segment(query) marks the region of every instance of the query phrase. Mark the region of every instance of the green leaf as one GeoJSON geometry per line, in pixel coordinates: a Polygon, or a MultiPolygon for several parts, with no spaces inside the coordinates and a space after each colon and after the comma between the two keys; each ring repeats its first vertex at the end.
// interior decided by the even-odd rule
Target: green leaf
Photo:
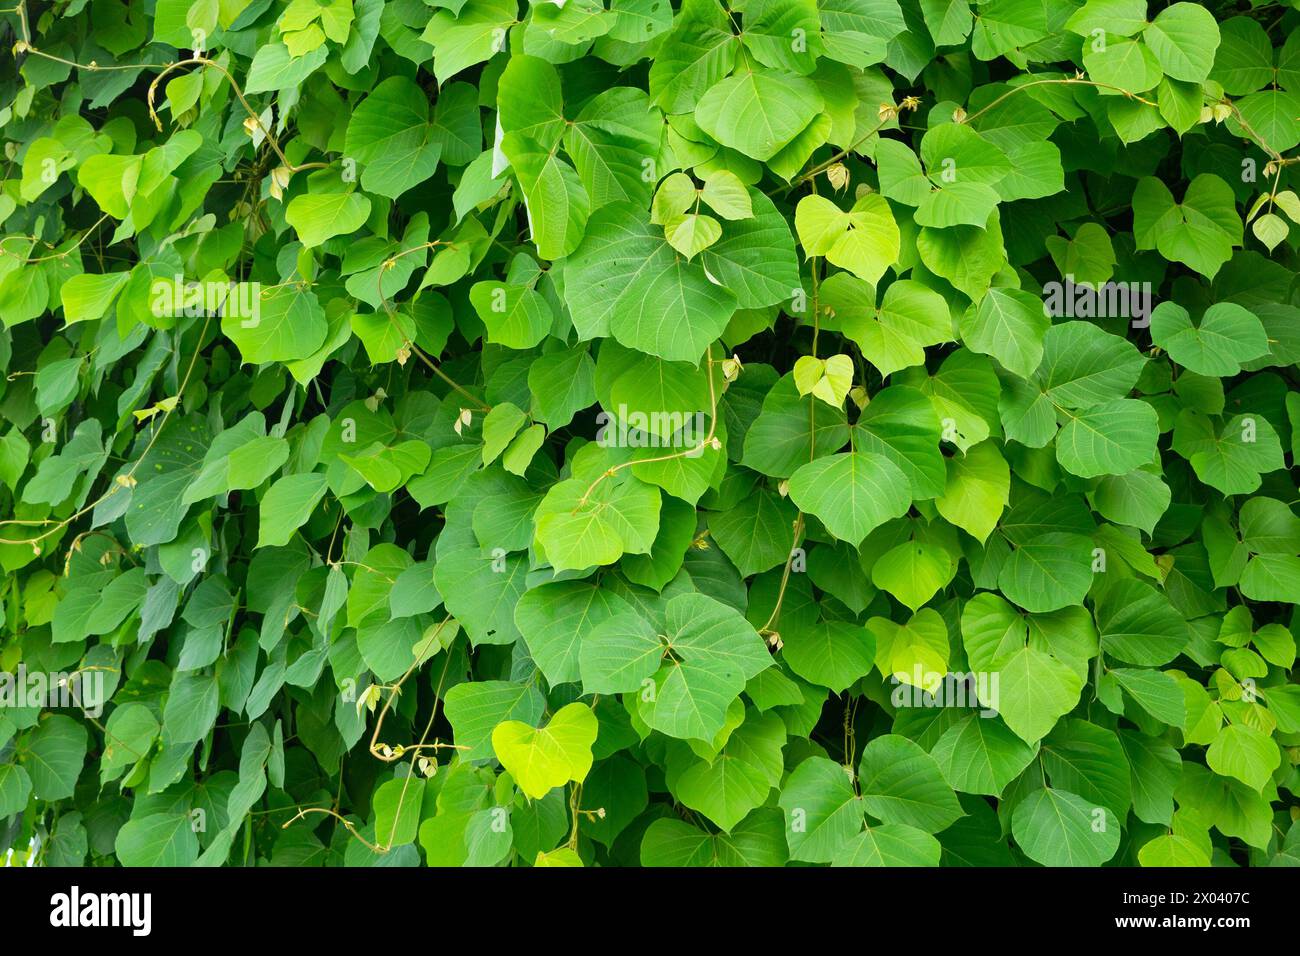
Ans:
{"type": "Polygon", "coordinates": [[[324,475],[316,473],[283,476],[274,483],[260,503],[259,537],[256,547],[282,546],[288,543],[294,533],[305,524],[324,495],[327,487],[327,480],[324,475]]]}
{"type": "Polygon", "coordinates": [[[174,678],[163,713],[163,730],[166,738],[177,744],[191,743],[200,740],[211,730],[219,711],[219,688],[216,678],[195,673],[181,673],[174,678]]]}
{"type": "Polygon", "coordinates": [[[1238,779],[1254,790],[1260,790],[1270,779],[1282,756],[1275,742],[1265,733],[1259,729],[1245,724],[1231,724],[1220,729],[1206,752],[1206,762],[1217,774],[1238,779]]]}
{"type": "Polygon", "coordinates": [[[659,53],[652,64],[649,77],[649,89],[656,102],[668,113],[678,114],[692,111],[705,91],[731,72],[735,65],[738,45],[727,16],[722,7],[713,0],[684,0],[672,29],[661,44],[659,53]]]}
{"type": "Polygon", "coordinates": [[[1093,804],[1103,806],[1118,819],[1126,819],[1131,803],[1130,770],[1124,750],[1115,732],[1080,719],[1065,719],[1042,741],[1040,753],[1043,768],[1056,789],[1068,789],[1093,804]]]}
{"type": "Polygon", "coordinates": [[[926,27],[936,46],[945,46],[962,43],[970,34],[973,22],[970,4],[965,0],[922,0],[920,7],[926,27]]]}
{"type": "Polygon", "coordinates": [[[102,318],[130,277],[130,273],[120,272],[101,275],[84,274],[73,276],[60,287],[60,300],[63,306],[65,323],[69,324],[102,318]]]}
{"type": "Polygon", "coordinates": [[[376,840],[380,846],[389,848],[415,842],[420,821],[420,810],[425,787],[425,780],[415,777],[388,780],[376,788],[372,798],[376,840]]]}
{"type": "Polygon", "coordinates": [[[709,216],[701,214],[687,214],[670,218],[664,225],[665,237],[670,245],[689,259],[711,246],[721,237],[722,231],[718,221],[709,216]]]}
{"type": "Polygon", "coordinates": [[[1284,464],[1280,442],[1270,423],[1261,416],[1250,414],[1237,415],[1218,428],[1211,420],[1191,410],[1185,410],[1175,422],[1173,449],[1188,460],[1200,481],[1227,495],[1251,493],[1260,487],[1262,474],[1282,468],[1284,464]]]}
{"type": "MultiPolygon", "coordinates": [[[[1182,262],[1211,279],[1232,256],[1232,248],[1241,244],[1243,233],[1242,223],[1231,188],[1222,179],[1210,174],[1200,174],[1189,184],[1181,204],[1177,203],[1166,185],[1154,177],[1147,177],[1139,181],[1132,198],[1134,235],[1138,249],[1155,249],[1168,260],[1182,262]]],[[[1193,6],[1187,3],[1174,6],[1193,6]]]]}
{"type": "Polygon", "coordinates": [[[871,581],[879,588],[888,592],[911,610],[916,611],[952,578],[953,566],[952,561],[944,550],[919,542],[911,541],[898,545],[878,558],[871,569],[871,581]]]}
{"type": "Polygon", "coordinates": [[[1161,302],[1150,316],[1152,341],[1167,351],[1174,361],[1193,372],[1216,377],[1228,377],[1239,373],[1244,363],[1268,353],[1269,347],[1264,329],[1256,316],[1235,303],[1223,302],[1212,305],[1203,314],[1198,325],[1194,326],[1187,310],[1173,302],[1161,302]]]}
{"type": "Polygon", "coordinates": [[[764,397],[761,411],[747,433],[742,460],[746,466],[773,477],[789,477],[802,466],[820,454],[829,454],[843,447],[849,437],[844,411],[826,406],[810,396],[800,396],[792,377],[788,376],[778,381],[764,397]]]}
{"type": "Polygon", "coordinates": [[[1088,36],[1098,29],[1122,36],[1132,36],[1138,33],[1147,25],[1145,0],[1089,0],[1084,5],[1076,10],[1065,23],[1066,28],[1083,36],[1088,36]]]}
{"type": "Polygon", "coordinates": [[[260,46],[253,58],[244,87],[245,93],[250,94],[288,89],[299,86],[308,76],[325,63],[329,52],[323,45],[298,57],[292,57],[286,45],[280,41],[260,46]]]}
{"type": "Polygon", "coordinates": [[[883,455],[863,452],[850,452],[820,458],[800,467],[790,479],[790,497],[801,510],[816,515],[833,535],[856,546],[875,528],[889,520],[903,515],[911,505],[910,483],[901,470],[883,455]]]}
{"type": "Polygon", "coordinates": [[[963,718],[947,730],[934,744],[931,754],[951,786],[958,791],[999,796],[1013,780],[1017,778],[1034,757],[1035,750],[1010,731],[1003,722],[978,713],[963,718]]]}
{"type": "Polygon", "coordinates": [[[906,683],[930,693],[934,693],[948,668],[949,645],[947,625],[932,608],[924,608],[913,616],[906,624],[899,624],[884,618],[875,617],[868,620],[868,627],[876,637],[876,651],[877,665],[882,674],[888,674],[900,683],[906,683]]]}
{"type": "Polygon", "coordinates": [[[994,442],[986,441],[970,449],[963,455],[946,459],[947,481],[944,493],[935,502],[939,512],[950,523],[961,528],[983,543],[995,527],[1009,500],[1010,490],[1010,469],[994,442]]]}
{"type": "Polygon", "coordinates": [[[635,691],[654,685],[652,679],[662,663],[665,648],[652,626],[643,618],[631,611],[613,614],[593,627],[579,644],[579,667],[584,690],[589,693],[615,693],[635,691]]]}
{"type": "Polygon", "coordinates": [[[909,478],[914,500],[942,496],[948,480],[944,456],[938,449],[943,430],[933,405],[920,390],[905,386],[891,386],[877,392],[860,412],[854,435],[854,445],[861,450],[881,454],[893,461],[909,478]]]}
{"type": "Polygon", "coordinates": [[[442,145],[429,121],[429,102],[427,96],[414,82],[403,77],[394,76],[384,80],[355,108],[348,125],[344,149],[347,155],[362,165],[361,184],[366,191],[393,198],[433,176],[442,151],[442,145]]]}
{"type": "Polygon", "coordinates": [[[1012,816],[1012,833],[1017,843],[1030,858],[1045,866],[1099,866],[1113,857],[1118,848],[1120,836],[1120,824],[1108,810],[1090,805],[1082,797],[1064,790],[1046,788],[1029,793],[1016,807],[1012,816]]]}
{"type": "Polygon", "coordinates": [[[482,426],[484,445],[482,452],[482,462],[484,466],[492,464],[501,454],[527,420],[527,414],[517,407],[507,402],[495,406],[484,418],[482,426]]]}
{"type": "Polygon", "coordinates": [[[1190,838],[1173,834],[1166,834],[1155,838],[1143,845],[1138,852],[1138,860],[1143,867],[1207,867],[1211,865],[1209,855],[1190,838]]]}
{"type": "Polygon", "coordinates": [[[308,247],[317,246],[334,236],[345,235],[356,231],[370,217],[371,203],[367,197],[356,192],[346,193],[302,194],[291,200],[285,210],[285,219],[294,228],[304,245],[308,247]]]}
{"type": "Polygon", "coordinates": [[[1156,444],[1159,433],[1157,413],[1152,406],[1140,400],[1118,399],[1092,406],[1078,413],[1065,412],[1066,422],[1056,439],[1057,459],[1063,468],[1073,474],[1089,478],[1105,475],[1122,475],[1152,461],[1156,455],[1156,444]]]}
{"type": "Polygon", "coordinates": [[[742,725],[735,730],[714,760],[695,759],[679,773],[670,756],[670,787],[683,804],[702,813],[725,832],[730,832],[756,808],[763,804],[772,787],[779,782],[783,772],[782,749],[786,742],[787,731],[784,723],[776,713],[749,714],[742,725]]]}
{"type": "Polygon", "coordinates": [[[1103,649],[1112,655],[1127,662],[1147,666],[1159,665],[1172,660],[1186,645],[1188,638],[1187,626],[1165,596],[1147,584],[1134,579],[1120,581],[1107,588],[1098,603],[1096,616],[1103,649]]]}
{"type": "Polygon", "coordinates": [[[947,783],[935,759],[914,742],[904,737],[891,734],[873,739],[863,750],[860,772],[860,789],[866,812],[886,823],[904,824],[932,833],[942,831],[964,814],[951,787],[947,783]]]}
{"type": "MultiPolygon", "coordinates": [[[[440,85],[461,71],[489,59],[503,48],[506,31],[518,18],[518,10],[516,6],[503,0],[469,0],[461,6],[458,17],[446,10],[430,19],[421,38],[425,44],[432,44],[434,53],[434,73],[440,85]]],[[[420,59],[427,60],[428,46],[422,45],[420,59]]]]}
{"type": "Polygon", "coordinates": [[[648,166],[658,155],[662,133],[662,119],[641,90],[628,87],[616,87],[599,94],[589,101],[573,123],[568,125],[564,137],[565,146],[594,205],[627,200],[643,206],[650,196],[652,185],[646,174],[648,166]]]}
{"type": "Polygon", "coordinates": [[[1052,323],[1040,298],[1020,290],[994,288],[976,305],[972,305],[962,317],[960,325],[962,340],[974,351],[994,356],[1004,368],[1024,378],[1030,377],[1040,364],[1043,352],[1043,337],[1052,323]]]}
{"type": "Polygon", "coordinates": [[[593,487],[591,482],[571,478],[554,485],[540,504],[535,515],[536,541],[543,549],[555,570],[583,569],[615,562],[625,553],[648,553],[658,530],[660,496],[658,489],[632,478],[602,481],[593,487]]]}
{"type": "Polygon", "coordinates": [[[1261,554],[1250,559],[1242,573],[1239,586],[1243,595],[1254,601],[1282,601],[1296,604],[1300,598],[1300,559],[1292,555],[1272,554],[1261,554]]]}
{"type": "Polygon", "coordinates": [[[828,280],[823,291],[823,302],[839,319],[846,335],[856,343],[882,375],[890,375],[896,371],[923,363],[925,356],[924,347],[953,340],[952,321],[947,304],[938,293],[913,280],[906,279],[893,282],[885,292],[878,309],[873,308],[874,295],[858,280],[841,273],[828,280]]]}
{"type": "Polygon", "coordinates": [[[725,169],[718,169],[707,175],[700,193],[702,200],[720,216],[729,220],[742,220],[751,218],[754,214],[752,202],[745,184],[732,172],[725,169]]]}
{"type": "Polygon", "coordinates": [[[515,621],[534,661],[552,685],[578,680],[580,652],[586,637],[606,621],[631,612],[630,607],[615,593],[583,582],[571,581],[547,583],[527,591],[520,599],[514,611],[515,621]]]}
{"type": "Polygon", "coordinates": [[[1161,671],[1142,669],[1116,668],[1109,673],[1141,708],[1161,722],[1182,728],[1185,718],[1184,704],[1182,690],[1172,676],[1161,671]]]}
{"type": "Polygon", "coordinates": [[[446,714],[455,734],[456,744],[467,748],[462,752],[465,760],[484,760],[492,757],[491,736],[496,726],[507,720],[517,720],[531,726],[537,724],[544,712],[545,703],[539,690],[533,685],[500,681],[473,681],[459,684],[449,690],[445,699],[446,714]]]}
{"type": "Polygon", "coordinates": [[[1092,584],[1092,543],[1090,539],[1073,533],[1048,532],[1016,547],[1003,565],[998,578],[999,586],[1007,597],[1027,610],[1034,612],[1046,612],[1081,603],[1092,584]]]}
{"type": "Polygon", "coordinates": [[[105,213],[119,220],[126,219],[130,212],[131,202],[134,197],[143,161],[142,156],[124,156],[100,154],[89,157],[78,170],[78,181],[105,213]]]}
{"type": "Polygon", "coordinates": [[[643,866],[713,866],[722,867],[777,866],[785,864],[788,856],[783,836],[780,814],[760,810],[752,814],[733,829],[730,834],[710,834],[679,820],[660,818],[647,828],[641,844],[640,861],[643,866]]]}
{"type": "Polygon", "coordinates": [[[1079,698],[1082,683],[1077,674],[1064,664],[1045,653],[1032,647],[1025,647],[1010,656],[1002,668],[999,713],[1013,732],[1029,744],[1036,743],[1049,733],[1060,717],[1072,710],[1079,698]]]}
{"type": "Polygon", "coordinates": [[[1090,77],[1100,83],[1137,94],[1150,90],[1161,81],[1163,74],[1160,61],[1149,44],[1134,40],[1117,39],[1107,39],[1098,50],[1096,42],[1087,46],[1083,55],[1083,62],[1090,77]]]}
{"type": "Polygon", "coordinates": [[[1143,40],[1153,53],[1166,74],[1180,81],[1200,82],[1206,79],[1215,61],[1215,54],[1220,42],[1220,31],[1213,14],[1200,4],[1178,2],[1160,11],[1143,32],[1143,40]]]}
{"type": "Polygon", "coordinates": [[[793,545],[796,510],[787,499],[765,488],[760,488],[727,511],[709,516],[709,528],[711,536],[745,578],[784,564],[793,545]]]}
{"type": "Polygon", "coordinates": [[[903,824],[886,824],[876,827],[868,827],[851,839],[832,861],[832,866],[873,867],[901,867],[938,866],[942,848],[938,840],[923,830],[903,824]]]}
{"type": "Polygon", "coordinates": [[[520,637],[514,621],[514,606],[525,590],[526,562],[517,555],[484,554],[477,548],[470,547],[440,556],[435,566],[434,581],[448,610],[465,628],[472,643],[511,644],[520,637]]]}
{"type": "Polygon", "coordinates": [[[858,200],[847,213],[829,199],[814,195],[802,198],[796,209],[795,222],[800,242],[809,256],[825,256],[829,262],[846,269],[867,282],[874,283],[898,261],[900,246],[899,230],[887,202],[877,194],[868,193],[858,200]]]}
{"type": "Polygon", "coordinates": [[[117,833],[114,848],[121,865],[129,867],[175,867],[192,865],[199,855],[199,843],[189,813],[172,811],[155,813],[128,820],[117,833]]]}
{"type": "Polygon", "coordinates": [[[640,210],[628,204],[616,203],[597,210],[587,225],[585,238],[566,264],[565,297],[581,339],[611,335],[622,344],[668,360],[696,362],[726,326],[736,305],[736,295],[710,281],[703,266],[680,257],[640,210]]]}
{"type": "Polygon", "coordinates": [[[502,150],[508,156],[520,183],[532,239],[541,258],[551,260],[563,258],[573,252],[582,240],[592,207],[591,200],[575,170],[553,149],[548,149],[534,139],[515,133],[509,133],[502,142],[502,150]]]}
{"type": "Polygon", "coordinates": [[[1168,507],[1171,499],[1171,492],[1159,475],[1145,470],[1135,470],[1121,476],[1107,476],[1100,479],[1090,494],[1090,499],[1095,510],[1109,520],[1116,523],[1140,528],[1150,534],[1168,507]]]}
{"type": "Polygon", "coordinates": [[[37,799],[51,802],[72,797],[85,760],[89,738],[84,727],[72,718],[55,714],[44,719],[28,739],[23,759],[31,782],[31,793],[37,799]]]}
{"type": "Polygon", "coordinates": [[[804,760],[788,777],[782,790],[779,803],[785,813],[786,835],[791,858],[813,863],[829,862],[838,856],[849,842],[863,827],[863,798],[855,793],[850,771],[826,758],[814,756],[804,760]]]}
{"type": "Polygon", "coordinates": [[[815,83],[798,75],[765,72],[752,69],[720,81],[708,89],[696,104],[694,116],[701,129],[722,144],[760,161],[770,159],[800,133],[823,108],[822,97],[815,83]]]}
{"type": "Polygon", "coordinates": [[[1144,359],[1132,344],[1087,322],[1073,321],[1053,326],[1045,335],[1043,363],[1038,373],[1050,401],[1067,408],[1083,409],[1124,397],[1135,385],[1145,363],[1144,359]]]}
{"type": "Polygon", "coordinates": [[[677,738],[711,740],[724,725],[727,707],[736,699],[747,681],[772,664],[771,659],[759,634],[737,611],[703,594],[686,593],[671,600],[665,610],[666,636],[669,654],[654,676],[654,687],[644,689],[640,697],[641,714],[649,727],[677,738]]]}
{"type": "Polygon", "coordinates": [[[543,727],[537,728],[516,720],[507,720],[498,724],[491,734],[493,751],[523,792],[534,799],[542,798],[552,789],[572,781],[581,782],[590,770],[592,763],[591,748],[597,737],[598,723],[590,707],[581,703],[572,703],[558,710],[543,727]]]}
{"type": "MultiPolygon", "coordinates": [[[[1241,99],[1236,105],[1242,119],[1264,143],[1274,150],[1290,150],[1300,142],[1300,95],[1294,90],[1281,90],[1273,89],[1254,93],[1241,99]]],[[[1229,120],[1236,125],[1240,125],[1235,114],[1229,120]]]]}
{"type": "Polygon", "coordinates": [[[812,625],[787,630],[782,637],[783,645],[782,656],[793,672],[808,681],[828,688],[835,693],[841,693],[870,672],[875,658],[875,639],[871,632],[862,626],[840,621],[824,621],[812,625]]]}

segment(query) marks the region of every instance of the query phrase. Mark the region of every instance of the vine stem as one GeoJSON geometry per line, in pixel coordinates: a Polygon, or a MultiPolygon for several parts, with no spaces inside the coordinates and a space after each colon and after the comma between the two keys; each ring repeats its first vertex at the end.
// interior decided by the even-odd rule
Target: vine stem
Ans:
{"type": "Polygon", "coordinates": [[[968,124],[975,120],[1017,93],[1034,87],[1046,85],[1083,85],[1112,91],[1151,107],[1158,108],[1158,104],[1124,88],[1078,75],[1074,77],[1047,78],[1024,83],[1013,87],[973,114],[966,116],[962,122],[968,124]]]}
{"type": "MultiPolygon", "coordinates": [[[[108,214],[104,214],[84,232],[74,245],[60,252],[33,258],[20,258],[20,264],[29,265],[59,259],[64,259],[83,244],[86,240],[103,222],[109,218],[108,214]]],[[[5,251],[3,247],[4,243],[12,239],[23,240],[28,240],[33,243],[40,242],[52,249],[56,247],[33,236],[9,235],[0,240],[0,255],[18,259],[19,257],[5,251]]]]}
{"type": "Polygon", "coordinates": [[[707,375],[710,397],[710,427],[706,437],[694,446],[677,452],[643,459],[625,461],[614,465],[604,471],[590,484],[573,509],[573,514],[586,505],[591,495],[602,482],[626,468],[639,464],[657,463],[700,454],[708,447],[715,444],[718,414],[718,396],[714,378],[714,366],[722,361],[713,359],[712,344],[709,345],[707,355],[707,375]]]}
{"type": "Polygon", "coordinates": [[[180,405],[180,399],[184,394],[197,362],[212,316],[208,315],[205,319],[187,370],[177,391],[177,401],[163,411],[163,415],[140,456],[134,463],[125,476],[120,476],[105,493],[91,503],[82,507],[66,518],[56,521],[52,519],[16,519],[0,520],[0,527],[15,525],[28,527],[54,525],[33,539],[14,539],[0,538],[0,544],[11,545],[31,545],[39,551],[39,543],[52,535],[56,534],[76,520],[92,511],[123,487],[131,487],[135,474],[142,465],[163,431],[174,410],[180,405]]]}
{"type": "MultiPolygon", "coordinates": [[[[313,807],[302,809],[282,825],[283,830],[309,813],[318,813],[330,816],[342,823],[349,833],[373,852],[380,855],[390,852],[410,784],[416,772],[416,762],[424,749],[448,749],[460,751],[471,749],[466,746],[436,741],[430,743],[426,742],[436,716],[450,662],[450,655],[445,653],[443,669],[435,693],[435,700],[428,720],[418,742],[414,744],[401,746],[397,752],[377,742],[385,718],[402,685],[418,668],[421,662],[416,660],[390,690],[390,694],[380,712],[369,746],[370,755],[388,764],[403,758],[408,752],[411,756],[411,767],[405,779],[394,816],[393,827],[385,843],[372,843],[363,838],[352,823],[332,808],[313,807]]],[[[440,634],[443,627],[454,619],[449,616],[437,625],[433,636],[440,634]]]]}
{"type": "Polygon", "coordinates": [[[487,413],[493,408],[448,376],[435,361],[408,336],[394,318],[394,313],[383,290],[383,279],[385,272],[393,268],[396,262],[405,256],[440,246],[445,246],[453,250],[457,244],[453,241],[433,240],[401,251],[383,261],[378,272],[377,281],[377,294],[389,323],[402,338],[404,347],[417,357],[437,376],[460,395],[470,401],[477,410],[487,413]]]}
{"type": "Polygon", "coordinates": [[[782,194],[788,193],[813,178],[820,173],[846,158],[881,130],[889,120],[897,116],[897,109],[891,108],[890,112],[881,118],[879,123],[848,146],[835,154],[829,159],[812,168],[781,190],[782,194]]]}
{"type": "Polygon", "coordinates": [[[225,66],[209,57],[195,56],[167,64],[149,63],[113,65],[103,66],[93,61],[85,64],[48,53],[32,45],[28,38],[15,45],[15,54],[27,53],[75,68],[92,72],[153,69],[162,68],[161,72],[152,80],[147,92],[148,111],[158,131],[162,131],[163,127],[154,105],[157,86],[167,75],[183,67],[199,65],[214,68],[226,78],[241,105],[263,133],[272,149],[291,174],[308,169],[326,168],[331,164],[323,162],[296,164],[289,161],[273,133],[265,125],[249,103],[239,85],[225,66]]]}
{"type": "Polygon", "coordinates": [[[222,74],[230,84],[232,90],[247,113],[254,121],[265,136],[269,145],[281,161],[292,173],[307,168],[323,168],[329,164],[317,163],[300,166],[291,163],[283,152],[273,133],[263,124],[259,116],[248,102],[237,82],[227,69],[216,61],[204,56],[196,56],[169,64],[151,81],[147,93],[147,103],[150,116],[159,132],[164,129],[154,106],[157,87],[170,73],[187,66],[200,65],[213,68],[222,74]]]}
{"type": "Polygon", "coordinates": [[[760,635],[769,636],[776,633],[773,629],[778,623],[791,572],[794,554],[805,527],[805,517],[803,513],[799,512],[793,525],[793,539],[791,549],[785,563],[776,601],[773,609],[767,621],[759,631],[760,635]]]}
{"type": "MultiPolygon", "coordinates": [[[[1034,86],[1052,84],[1085,85],[1113,91],[1152,107],[1158,105],[1133,92],[1113,85],[1078,76],[1037,80],[1014,87],[975,113],[964,118],[962,122],[969,123],[1016,93],[1034,86]]],[[[886,123],[898,116],[900,108],[889,104],[883,104],[880,122],[847,147],[839,151],[827,160],[813,167],[781,190],[781,194],[787,193],[849,156],[884,127],[886,123]]]]}
{"type": "MultiPolygon", "coordinates": [[[[467,750],[465,746],[438,742],[426,743],[424,737],[417,743],[409,745],[400,745],[396,750],[378,742],[384,721],[402,686],[419,667],[421,663],[417,658],[397,682],[389,688],[390,692],[379,714],[369,745],[370,754],[383,762],[390,763],[403,758],[408,752],[413,752],[417,757],[419,751],[425,749],[437,750],[442,749],[467,750]],[[387,748],[389,752],[385,753],[382,748],[387,748]]],[[[447,624],[454,620],[448,616],[439,623],[431,636],[436,638],[447,624]]],[[[444,678],[446,666],[444,664],[444,678]]]]}
{"type": "Polygon", "coordinates": [[[331,808],[313,807],[300,808],[297,813],[282,825],[281,829],[286,829],[300,819],[304,819],[307,814],[314,813],[327,815],[339,821],[353,837],[366,846],[373,852],[380,855],[386,854],[390,848],[379,846],[365,839],[357,830],[356,825],[339,813],[331,808]]]}
{"type": "MultiPolygon", "coordinates": [[[[795,553],[806,525],[804,512],[799,511],[793,524],[792,544],[784,566],[775,604],[768,619],[758,633],[763,636],[770,637],[777,634],[776,630],[790,578],[795,553]]],[[[817,257],[810,257],[810,268],[812,279],[812,307],[814,331],[811,351],[812,357],[816,359],[820,325],[819,282],[817,257]]],[[[815,439],[816,427],[815,423],[816,399],[810,398],[809,414],[810,461],[815,459],[816,443],[815,439]]],[[[812,188],[816,193],[816,186],[814,181],[812,188]]]]}

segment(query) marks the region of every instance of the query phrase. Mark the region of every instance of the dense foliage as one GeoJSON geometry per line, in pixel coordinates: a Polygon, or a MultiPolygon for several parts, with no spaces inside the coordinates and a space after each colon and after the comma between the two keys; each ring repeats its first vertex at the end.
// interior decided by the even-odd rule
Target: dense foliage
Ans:
{"type": "Polygon", "coordinates": [[[1268,864],[1300,862],[1300,690],[1292,676],[1300,585],[1300,500],[1291,469],[1300,444],[1297,146],[1300,142],[1300,3],[1023,0],[478,0],[20,0],[0,13],[9,66],[0,81],[5,170],[0,195],[0,602],[0,843],[14,863],[155,865],[1268,864]]]}

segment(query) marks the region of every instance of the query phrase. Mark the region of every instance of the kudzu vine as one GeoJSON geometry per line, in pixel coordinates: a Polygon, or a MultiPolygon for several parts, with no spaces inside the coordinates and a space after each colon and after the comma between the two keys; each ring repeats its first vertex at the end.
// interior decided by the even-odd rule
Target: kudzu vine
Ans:
{"type": "Polygon", "coordinates": [[[1040,0],[21,0],[0,10],[0,38],[13,63],[0,80],[0,571],[0,858],[10,865],[537,866],[1293,866],[1300,858],[1300,687],[1294,677],[1300,581],[1298,233],[1300,3],[1040,0]]]}

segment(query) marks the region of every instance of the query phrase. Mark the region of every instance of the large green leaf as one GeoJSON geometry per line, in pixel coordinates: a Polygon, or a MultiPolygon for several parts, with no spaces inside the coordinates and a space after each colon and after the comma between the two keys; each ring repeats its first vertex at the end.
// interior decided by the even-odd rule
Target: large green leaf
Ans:
{"type": "Polygon", "coordinates": [[[1099,866],[1110,859],[1118,849],[1120,837],[1120,824],[1106,809],[1091,806],[1082,797],[1064,790],[1045,788],[1030,793],[1016,807],[1012,816],[1012,831],[1017,843],[1030,858],[1046,866],[1099,866]]]}
{"type": "Polygon", "coordinates": [[[1243,363],[1267,353],[1269,346],[1263,327],[1254,315],[1235,303],[1216,303],[1205,311],[1198,324],[1194,326],[1186,309],[1172,302],[1161,302],[1151,314],[1151,333],[1153,341],[1168,352],[1174,361],[1192,371],[1204,375],[1225,377],[1237,374],[1243,363]]]}
{"type": "Polygon", "coordinates": [[[822,108],[822,97],[816,85],[811,80],[795,75],[750,69],[722,80],[708,89],[696,104],[695,119],[703,130],[719,142],[757,160],[769,160],[806,127],[822,108]]]}
{"type": "Polygon", "coordinates": [[[429,121],[429,102],[427,96],[414,82],[403,77],[392,77],[377,85],[355,109],[348,125],[345,146],[346,153],[362,165],[361,184],[368,191],[393,198],[433,176],[442,150],[442,145],[429,121]]]}
{"type": "Polygon", "coordinates": [[[702,594],[685,594],[672,599],[665,608],[666,654],[663,664],[654,675],[653,692],[642,692],[639,706],[647,725],[673,737],[710,740],[723,727],[727,708],[749,680],[771,664],[771,659],[757,631],[735,610],[702,594]]]}
{"type": "Polygon", "coordinates": [[[863,798],[855,791],[849,770],[824,757],[813,756],[804,760],[787,778],[779,801],[786,817],[786,839],[789,844],[791,858],[811,862],[829,862],[841,854],[852,839],[863,827],[863,798]]]}
{"type": "Polygon", "coordinates": [[[876,527],[905,513],[911,504],[910,483],[901,470],[883,455],[866,452],[850,452],[819,458],[799,468],[790,479],[790,497],[801,509],[817,516],[831,533],[841,540],[857,545],[876,527]]]}
{"type": "Polygon", "coordinates": [[[587,225],[585,238],[566,264],[565,298],[581,338],[612,335],[620,344],[671,360],[697,362],[726,326],[736,306],[736,295],[711,281],[701,263],[688,261],[675,251],[643,212],[628,203],[613,203],[596,211],[587,225]]]}
{"type": "Polygon", "coordinates": [[[1082,684],[1078,676],[1067,666],[1034,647],[1025,647],[1010,656],[1002,667],[999,712],[1010,728],[1027,743],[1035,744],[1049,732],[1063,714],[1068,713],[1078,701],[1082,684]]]}
{"type": "Polygon", "coordinates": [[[913,741],[901,736],[890,734],[872,740],[864,749],[861,760],[860,789],[867,813],[887,823],[905,824],[932,833],[944,830],[964,813],[934,758],[913,741]]]}
{"type": "Polygon", "coordinates": [[[535,799],[543,797],[552,789],[571,781],[582,782],[592,765],[591,747],[597,737],[598,723],[590,707],[581,703],[573,703],[557,711],[543,727],[535,728],[516,720],[502,721],[492,732],[492,749],[524,793],[535,799]]]}
{"type": "Polygon", "coordinates": [[[1182,203],[1178,203],[1166,185],[1153,176],[1140,180],[1133,196],[1133,232],[1139,249],[1156,249],[1167,259],[1184,263],[1211,279],[1232,255],[1232,248],[1242,243],[1242,224],[1231,188],[1220,178],[1211,174],[1203,174],[1196,177],[1187,188],[1182,203]]]}
{"type": "Polygon", "coordinates": [[[1104,475],[1123,475],[1152,460],[1155,456],[1159,431],[1157,413],[1151,405],[1139,400],[1117,399],[1092,406],[1076,413],[1065,411],[1065,423],[1056,437],[1057,461],[1070,473],[1088,478],[1104,475]]]}

